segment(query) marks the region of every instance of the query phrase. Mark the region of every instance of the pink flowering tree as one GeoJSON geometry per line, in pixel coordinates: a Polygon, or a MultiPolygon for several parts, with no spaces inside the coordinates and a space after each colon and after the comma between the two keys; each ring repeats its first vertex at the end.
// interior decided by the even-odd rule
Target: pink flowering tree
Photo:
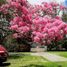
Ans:
{"type": "MultiPolygon", "coordinates": [[[[28,10],[27,9],[30,6],[29,3],[28,4],[26,0],[16,0],[16,1],[15,0],[1,0],[1,1],[5,1],[4,3],[0,2],[0,44],[2,44],[5,45],[6,47],[8,47],[7,45],[11,45],[9,47],[12,47],[12,44],[14,44],[14,43],[12,43],[12,42],[15,42],[13,41],[13,38],[11,43],[9,42],[9,44],[6,42],[6,43],[4,43],[5,41],[8,40],[8,37],[13,35],[12,34],[16,33],[16,31],[15,30],[12,30],[10,29],[10,25],[11,23],[10,23],[13,20],[14,17],[18,18],[20,22],[20,25],[22,25],[21,22],[19,18],[21,18],[22,21],[22,16],[25,17],[26,14],[27,14],[28,10]],[[20,11],[18,12],[18,11],[20,11]],[[27,11],[25,12],[25,11],[27,11]],[[19,13],[17,14],[17,13],[19,13]],[[23,15],[21,16],[21,15],[23,15]],[[6,45],[7,44],[7,45],[6,45]]],[[[22,39],[22,37],[21,38],[16,37],[16,39],[19,43],[22,42],[20,41],[22,39]]],[[[25,46],[25,49],[26,51],[29,51],[29,49],[30,47],[29,47],[29,44],[27,46],[25,46]],[[26,49],[26,48],[28,48],[26,49]]],[[[27,39],[24,39],[24,41],[22,40],[23,42],[22,44],[27,44],[27,42],[25,40],[27,40],[27,39]]],[[[16,47],[18,46],[17,50],[19,50],[20,49],[19,46],[21,44],[17,45],[17,46],[15,45],[16,47]]],[[[24,22],[26,22],[26,20],[23,20],[24,22]]],[[[22,48],[24,47],[24,45],[22,45],[23,46],[22,48]]],[[[26,23],[24,23],[24,26],[26,23]]],[[[29,22],[29,21],[28,22],[29,22]]],[[[14,35],[13,36],[14,36],[14,35]]],[[[15,37],[14,37],[15,38],[15,37]]],[[[11,38],[10,38],[11,39],[11,38]]],[[[16,43],[15,43],[16,44],[16,43]]],[[[8,48],[9,49],[9,48],[8,48]]],[[[14,48],[13,48],[14,49],[14,48]]],[[[11,50],[11,49],[10,50],[11,50]]]]}
{"type": "Polygon", "coordinates": [[[37,5],[33,6],[29,4],[26,0],[7,0],[7,4],[4,5],[7,7],[9,7],[3,11],[4,15],[5,13],[7,14],[8,12],[11,16],[10,21],[9,19],[10,23],[10,30],[14,31],[13,36],[15,38],[21,38],[22,40],[26,40],[28,42],[34,42],[38,43],[42,45],[48,45],[52,43],[52,42],[56,42],[55,43],[64,39],[64,35],[65,37],[67,33],[67,24],[63,22],[64,21],[60,18],[62,17],[59,17],[59,12],[64,10],[64,7],[58,4],[53,2],[49,3],[42,3],[42,5],[37,5]]]}
{"type": "MultiPolygon", "coordinates": [[[[39,32],[39,36],[38,35],[38,34],[36,35],[39,37],[38,40],[39,40],[42,45],[47,45],[49,49],[47,50],[51,50],[53,46],[54,47],[58,50],[58,48],[61,46],[58,46],[64,44],[64,43],[66,40],[67,39],[66,36],[67,33],[64,32],[64,29],[67,28],[67,24],[63,22],[62,18],[59,16],[59,14],[62,10],[63,13],[63,10],[67,9],[63,6],[56,3],[51,3],[53,2],[49,3],[43,3],[43,5],[37,5],[32,9],[34,10],[30,12],[33,12],[33,15],[35,19],[32,21],[36,22],[34,21],[38,21],[35,23],[34,24],[35,28],[37,26],[36,30],[38,28],[37,32],[35,31],[37,33],[38,32],[39,32]],[[45,34],[45,37],[42,36],[45,34]],[[36,23],[38,25],[35,26],[36,23]],[[64,25],[65,28],[63,28],[64,25]],[[40,22],[40,27],[39,25],[40,22]],[[41,35],[42,37],[40,37],[41,35]],[[44,39],[42,38],[44,38],[46,39],[44,39]],[[41,39],[40,38],[41,38],[43,39],[41,39]]],[[[36,36],[35,38],[36,38],[35,41],[36,43],[37,40],[36,36]]]]}

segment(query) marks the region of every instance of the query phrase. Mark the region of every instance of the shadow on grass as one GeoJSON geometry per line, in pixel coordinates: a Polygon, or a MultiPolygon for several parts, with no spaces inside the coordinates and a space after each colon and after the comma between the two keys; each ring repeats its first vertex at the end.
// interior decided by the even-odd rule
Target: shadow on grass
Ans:
{"type": "MultiPolygon", "coordinates": [[[[56,67],[54,66],[49,66],[43,65],[33,64],[29,64],[31,65],[21,66],[22,67],[56,67]]],[[[58,67],[63,67],[61,65],[57,65],[59,66],[55,66],[58,67]]]]}
{"type": "Polygon", "coordinates": [[[47,66],[35,64],[31,64],[26,66],[20,66],[23,67],[47,67],[47,66]]]}
{"type": "Polygon", "coordinates": [[[13,53],[14,54],[10,54],[8,58],[11,59],[16,59],[23,58],[25,56],[29,56],[29,54],[25,54],[13,53]]]}
{"type": "Polygon", "coordinates": [[[0,63],[0,67],[6,67],[10,65],[10,63],[0,63]]]}

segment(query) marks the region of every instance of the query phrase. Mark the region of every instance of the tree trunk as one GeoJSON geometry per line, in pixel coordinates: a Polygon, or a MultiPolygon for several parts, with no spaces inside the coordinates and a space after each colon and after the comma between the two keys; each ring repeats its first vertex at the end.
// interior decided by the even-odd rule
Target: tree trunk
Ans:
{"type": "Polygon", "coordinates": [[[19,38],[20,39],[17,39],[18,44],[17,51],[20,52],[30,52],[31,48],[31,45],[25,40],[23,40],[19,38]]]}

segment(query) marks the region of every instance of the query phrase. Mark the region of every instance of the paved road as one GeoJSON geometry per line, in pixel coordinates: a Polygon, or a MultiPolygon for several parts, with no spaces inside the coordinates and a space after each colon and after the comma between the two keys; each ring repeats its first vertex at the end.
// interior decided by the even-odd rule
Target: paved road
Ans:
{"type": "Polygon", "coordinates": [[[54,62],[67,61],[67,58],[63,57],[53,54],[46,52],[42,52],[40,53],[31,53],[31,55],[42,56],[44,58],[45,58],[50,61],[54,62]]]}

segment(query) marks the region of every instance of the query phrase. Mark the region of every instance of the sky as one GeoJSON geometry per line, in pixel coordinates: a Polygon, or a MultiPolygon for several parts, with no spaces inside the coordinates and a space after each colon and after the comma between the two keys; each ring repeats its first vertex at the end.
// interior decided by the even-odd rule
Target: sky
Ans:
{"type": "Polygon", "coordinates": [[[41,2],[46,2],[55,1],[59,3],[62,3],[66,0],[28,0],[30,4],[31,2],[32,5],[37,4],[41,4],[41,2]]]}
{"type": "Polygon", "coordinates": [[[64,4],[67,8],[67,0],[65,0],[65,2],[64,4]]]}

